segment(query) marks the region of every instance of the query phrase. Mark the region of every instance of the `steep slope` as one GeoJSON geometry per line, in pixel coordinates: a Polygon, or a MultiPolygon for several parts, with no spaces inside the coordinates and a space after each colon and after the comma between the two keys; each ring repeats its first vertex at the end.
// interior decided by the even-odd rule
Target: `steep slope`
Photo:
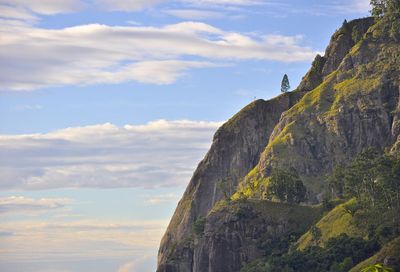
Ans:
{"type": "Polygon", "coordinates": [[[279,119],[282,113],[290,108],[303,96],[304,92],[295,92],[282,95],[270,101],[257,100],[246,107],[225,124],[216,132],[211,148],[196,170],[175,212],[161,243],[158,262],[158,271],[192,271],[193,261],[193,248],[184,242],[190,239],[192,232],[192,226],[197,219],[206,216],[215,203],[235,191],[239,180],[244,176],[257,164],[261,152],[267,144],[269,136],[279,119]]]}
{"type": "MultiPolygon", "coordinates": [[[[250,198],[259,198],[262,194],[262,189],[252,184],[255,180],[267,178],[272,168],[289,167],[295,168],[304,180],[310,192],[310,200],[316,202],[325,185],[321,181],[323,174],[329,173],[335,164],[348,160],[367,146],[388,147],[394,143],[398,134],[395,124],[399,89],[397,67],[386,62],[398,62],[398,44],[387,37],[381,23],[370,27],[375,22],[370,17],[344,24],[333,36],[324,56],[317,56],[310,70],[304,78],[297,91],[285,94],[268,101],[258,100],[249,105],[231,119],[217,131],[211,149],[196,170],[177,208],[160,245],[158,264],[158,271],[221,271],[218,267],[227,261],[234,263],[226,271],[239,271],[242,262],[247,262],[257,258],[258,253],[254,246],[254,238],[261,235],[279,220],[272,220],[262,223],[263,218],[269,216],[261,213],[262,217],[255,216],[253,221],[232,220],[228,208],[209,213],[217,202],[230,196],[236,192],[240,181],[239,190],[251,188],[250,198]],[[196,229],[205,227],[205,234],[201,237],[196,236],[196,229]]],[[[229,202],[225,205],[248,205],[240,202],[229,202]]],[[[290,233],[290,228],[282,230],[281,235],[290,233]]],[[[304,225],[315,223],[313,220],[305,220],[304,225]]]]}

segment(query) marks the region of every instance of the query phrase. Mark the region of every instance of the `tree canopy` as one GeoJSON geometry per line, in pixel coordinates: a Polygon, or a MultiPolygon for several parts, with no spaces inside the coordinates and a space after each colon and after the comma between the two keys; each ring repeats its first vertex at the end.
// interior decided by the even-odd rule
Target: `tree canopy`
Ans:
{"type": "Polygon", "coordinates": [[[274,196],[282,202],[293,203],[299,203],[305,201],[306,195],[306,189],[297,173],[294,171],[287,171],[280,169],[274,169],[270,177],[270,181],[267,188],[268,196],[271,200],[274,196]]]}

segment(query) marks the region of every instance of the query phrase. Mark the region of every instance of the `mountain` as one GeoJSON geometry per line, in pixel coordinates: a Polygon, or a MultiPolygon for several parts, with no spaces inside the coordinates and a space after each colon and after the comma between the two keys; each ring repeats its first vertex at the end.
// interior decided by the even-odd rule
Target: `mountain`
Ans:
{"type": "MultiPolygon", "coordinates": [[[[290,260],[294,258],[292,252],[324,252],[336,247],[334,238],[357,244],[370,243],[365,245],[367,250],[352,260],[354,266],[368,257],[382,259],[392,246],[382,243],[374,247],[361,228],[354,221],[352,215],[344,211],[351,201],[362,202],[334,194],[330,200],[330,210],[320,203],[331,188],[325,177],[331,175],[336,165],[347,165],[368,148],[396,155],[400,149],[400,42],[392,32],[397,22],[390,15],[380,18],[365,18],[343,23],[342,27],[335,32],[323,56],[318,55],[297,89],[267,101],[257,100],[247,106],[229,120],[216,132],[210,150],[198,166],[183,196],[178,205],[160,245],[157,272],[202,272],[267,271],[282,259],[290,260]],[[287,203],[266,197],[273,172],[280,169],[289,169],[297,175],[307,189],[307,200],[299,204],[287,203]],[[332,230],[332,225],[342,226],[332,230]]],[[[398,239],[393,243],[398,246],[398,239]]]]}

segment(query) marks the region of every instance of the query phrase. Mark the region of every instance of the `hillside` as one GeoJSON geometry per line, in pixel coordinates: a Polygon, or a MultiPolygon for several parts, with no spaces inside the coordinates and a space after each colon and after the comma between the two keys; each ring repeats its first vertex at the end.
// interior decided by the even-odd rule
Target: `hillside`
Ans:
{"type": "MultiPolygon", "coordinates": [[[[400,142],[400,107],[399,103],[400,81],[400,42],[392,31],[398,17],[386,15],[379,19],[365,18],[343,23],[342,27],[334,33],[324,55],[316,57],[310,69],[296,90],[267,101],[257,100],[246,107],[227,122],[216,132],[211,149],[196,170],[177,208],[160,245],[158,267],[158,272],[243,271],[294,271],[328,271],[329,267],[335,271],[346,271],[366,258],[376,258],[364,265],[386,258],[385,247],[391,248],[386,239],[396,239],[395,223],[380,221],[390,224],[391,234],[386,236],[373,235],[366,229],[361,228],[359,218],[368,211],[365,201],[368,191],[352,196],[347,184],[342,186],[345,193],[340,190],[335,191],[326,178],[339,165],[358,167],[353,161],[367,149],[378,150],[379,156],[385,152],[394,156],[398,153],[400,142]],[[270,196],[274,172],[282,169],[290,169],[306,188],[306,199],[300,203],[278,203],[276,196],[270,196]],[[344,253],[324,263],[319,270],[312,270],[313,264],[308,261],[340,250],[344,253]],[[358,250],[342,249],[342,244],[354,245],[358,250]],[[351,201],[357,204],[358,210],[352,211],[351,201]],[[358,256],[349,256],[357,250],[358,256]],[[298,261],[305,265],[296,267],[298,261]],[[341,200],[333,201],[338,196],[341,200]]],[[[397,183],[396,159],[387,159],[391,164],[394,179],[397,183]]],[[[381,191],[373,191],[377,204],[382,198],[381,191]]],[[[376,179],[386,171],[375,171],[376,179]]],[[[345,169],[346,177],[355,171],[345,169]]],[[[367,221],[378,228],[380,223],[367,221]]],[[[390,188],[400,188],[392,182],[390,188]]],[[[398,208],[398,204],[390,206],[394,210],[398,208]]],[[[378,206],[373,206],[373,211],[378,211],[378,206]]]]}

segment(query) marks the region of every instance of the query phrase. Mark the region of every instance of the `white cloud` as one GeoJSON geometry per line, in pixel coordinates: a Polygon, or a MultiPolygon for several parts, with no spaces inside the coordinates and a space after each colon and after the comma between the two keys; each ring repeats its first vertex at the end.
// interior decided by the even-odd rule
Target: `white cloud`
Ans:
{"type": "Polygon", "coordinates": [[[353,13],[361,14],[365,14],[369,12],[371,8],[369,0],[354,0],[348,1],[340,0],[327,4],[320,4],[313,8],[305,11],[314,15],[323,16],[334,13],[335,14],[355,14],[353,13]]]}
{"type": "Polygon", "coordinates": [[[178,201],[180,197],[175,194],[162,194],[164,195],[159,195],[148,197],[145,201],[145,203],[152,205],[158,205],[167,203],[174,202],[174,203],[178,201]]]}
{"type": "Polygon", "coordinates": [[[37,212],[44,212],[57,209],[63,208],[66,204],[70,203],[70,199],[58,199],[50,198],[34,199],[21,196],[12,196],[0,198],[0,214],[7,213],[14,213],[12,214],[19,213],[28,214],[32,212],[36,213],[37,212]]]}
{"type": "Polygon", "coordinates": [[[182,19],[193,20],[197,20],[212,19],[221,18],[225,17],[225,13],[217,11],[204,10],[192,9],[169,9],[162,11],[165,13],[182,19]]]}
{"type": "Polygon", "coordinates": [[[166,2],[168,2],[165,0],[100,0],[100,6],[108,10],[115,11],[139,11],[144,9],[153,7],[161,3],[166,2]]]}
{"type": "Polygon", "coordinates": [[[109,124],[70,128],[43,134],[21,135],[0,135],[0,189],[12,189],[33,190],[55,188],[76,188],[80,187],[101,188],[133,187],[140,188],[149,188],[178,186],[185,187],[195,167],[209,148],[213,133],[222,124],[217,122],[183,121],[170,121],[161,120],[143,125],[127,125],[123,127],[119,127],[109,124]]]}
{"type": "Polygon", "coordinates": [[[56,14],[63,13],[73,12],[78,10],[83,7],[83,3],[79,0],[56,0],[58,1],[50,0],[42,0],[38,1],[26,0],[0,0],[0,5],[9,6],[14,7],[22,11],[28,11],[43,15],[52,15],[56,14]]]}
{"type": "Polygon", "coordinates": [[[19,262],[51,260],[75,261],[79,260],[114,259],[140,260],[144,256],[153,256],[156,252],[160,240],[168,224],[168,220],[132,221],[115,223],[107,220],[83,220],[67,222],[51,222],[47,219],[39,218],[36,220],[26,220],[9,222],[3,221],[0,225],[0,232],[6,235],[0,235],[1,250],[0,262],[19,262]]]}
{"type": "Polygon", "coordinates": [[[265,3],[269,1],[261,0],[180,0],[185,3],[190,3],[198,5],[202,5],[206,4],[210,5],[224,5],[235,6],[233,5],[242,6],[248,6],[264,4],[265,3]]]}
{"type": "Polygon", "coordinates": [[[302,36],[260,35],[256,37],[236,32],[228,32],[204,23],[190,22],[185,22],[161,27],[130,26],[123,27],[92,24],[54,30],[31,27],[0,27],[0,34],[3,38],[0,42],[0,90],[30,90],[47,86],[80,85],[103,83],[119,83],[127,81],[136,81],[145,83],[166,84],[172,83],[189,69],[211,67],[226,65],[226,61],[255,60],[271,60],[289,62],[309,60],[313,58],[315,53],[312,49],[300,45],[302,36]]]}
{"type": "Polygon", "coordinates": [[[340,2],[335,5],[334,4],[334,9],[341,13],[366,13],[371,9],[369,0],[351,0],[353,1],[348,1],[340,2]]]}
{"type": "Polygon", "coordinates": [[[185,6],[234,6],[246,6],[259,5],[268,2],[261,0],[99,0],[100,6],[107,10],[116,11],[122,11],[133,12],[140,11],[146,9],[155,7],[158,5],[169,3],[175,4],[179,4],[185,6]]]}

